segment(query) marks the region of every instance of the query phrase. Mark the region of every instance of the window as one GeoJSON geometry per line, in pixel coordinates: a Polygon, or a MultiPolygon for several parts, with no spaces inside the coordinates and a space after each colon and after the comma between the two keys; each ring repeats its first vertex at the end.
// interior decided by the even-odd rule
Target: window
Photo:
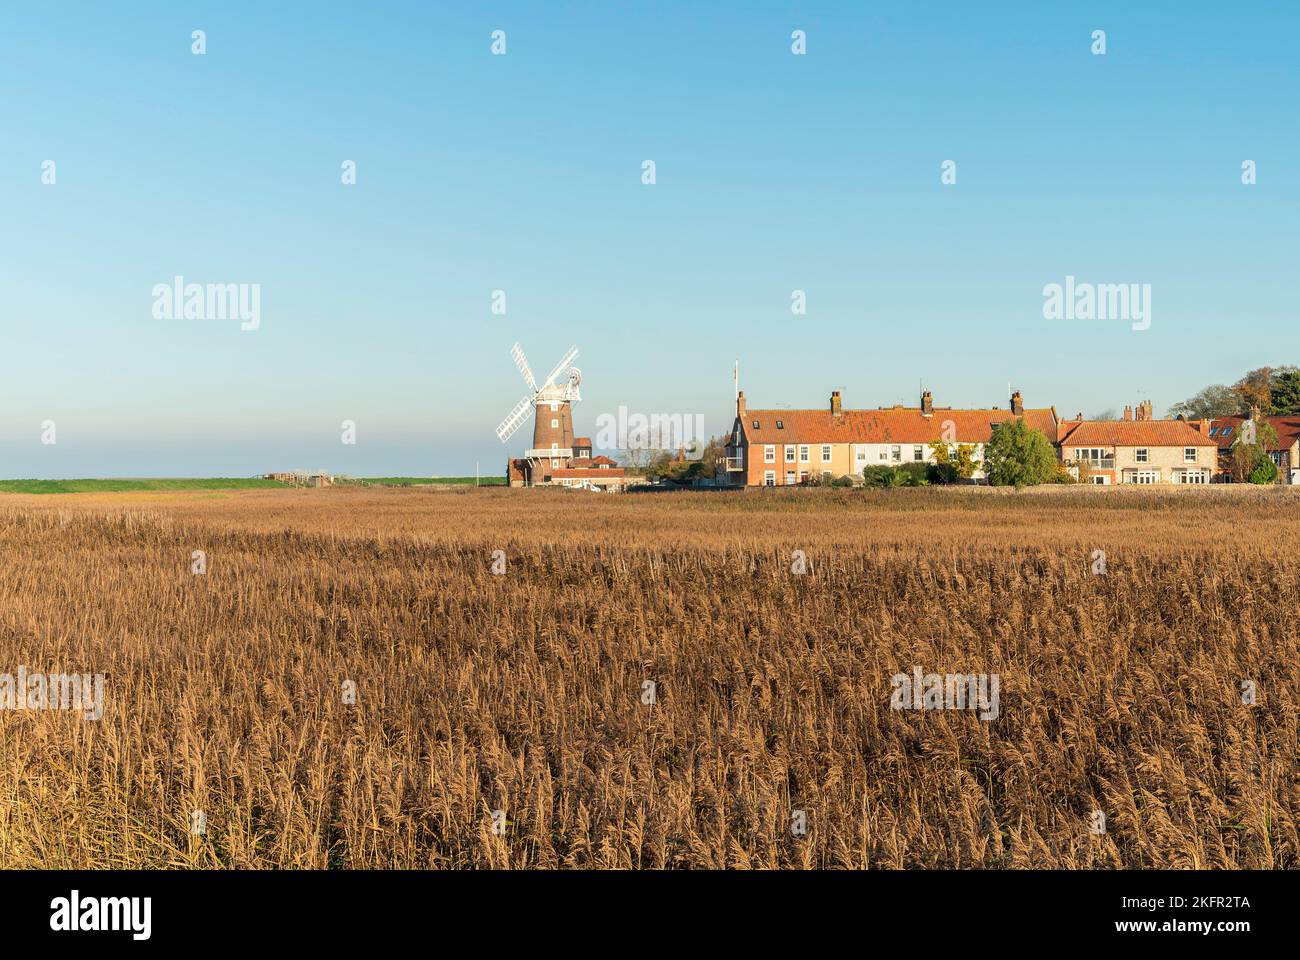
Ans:
{"type": "Polygon", "coordinates": [[[795,471],[786,471],[785,476],[785,485],[794,485],[796,482],[796,476],[795,471]]]}
{"type": "Polygon", "coordinates": [[[1131,483],[1146,485],[1154,484],[1159,482],[1159,470],[1138,470],[1131,474],[1131,483]]]}
{"type": "Polygon", "coordinates": [[[790,463],[795,463],[795,448],[792,444],[785,447],[785,462],[790,463]]]}
{"type": "Polygon", "coordinates": [[[1217,436],[1219,427],[1212,427],[1209,432],[1209,436],[1213,438],[1213,437],[1217,436]]]}
{"type": "Polygon", "coordinates": [[[770,444],[764,446],[764,463],[776,463],[775,446],[770,444]]]}
{"type": "Polygon", "coordinates": [[[1186,470],[1181,472],[1182,474],[1181,482],[1185,484],[1203,485],[1207,483],[1207,478],[1206,471],[1198,470],[1186,470]]]}
{"type": "Polygon", "coordinates": [[[1137,448],[1135,452],[1135,458],[1137,463],[1145,463],[1149,462],[1149,448],[1137,448]]]}
{"type": "Polygon", "coordinates": [[[1106,485],[1108,479],[1104,476],[1093,476],[1090,481],[1095,485],[1106,485]]]}
{"type": "Polygon", "coordinates": [[[1234,428],[1230,426],[1226,426],[1221,429],[1219,435],[1221,440],[1230,436],[1234,428]]]}
{"type": "Polygon", "coordinates": [[[775,486],[775,471],[769,470],[764,472],[764,486],[775,486]]]}
{"type": "Polygon", "coordinates": [[[832,471],[828,470],[823,470],[822,475],[823,479],[828,481],[832,479],[832,471]]]}
{"type": "Polygon", "coordinates": [[[888,460],[888,448],[882,445],[879,449],[879,459],[883,461],[888,460]]]}
{"type": "Polygon", "coordinates": [[[890,449],[890,457],[893,462],[901,462],[901,445],[893,445],[890,449]]]}
{"type": "Polygon", "coordinates": [[[784,425],[782,420],[778,419],[776,422],[776,425],[778,429],[783,429],[784,425]]]}
{"type": "Polygon", "coordinates": [[[832,456],[832,447],[829,445],[822,445],[821,452],[821,458],[823,463],[827,463],[831,462],[832,456]]]}
{"type": "Polygon", "coordinates": [[[913,448],[913,460],[918,462],[925,460],[924,451],[924,447],[921,445],[915,445],[913,448]]]}
{"type": "Polygon", "coordinates": [[[558,411],[558,402],[551,402],[550,407],[551,411],[554,412],[558,411]]]}
{"type": "Polygon", "coordinates": [[[1186,447],[1184,450],[1184,462],[1188,462],[1193,463],[1197,462],[1197,448],[1193,447],[1186,447]]]}
{"type": "Polygon", "coordinates": [[[550,465],[554,468],[558,468],[559,466],[559,461],[557,460],[552,460],[550,465]]]}
{"type": "Polygon", "coordinates": [[[558,442],[552,442],[551,447],[551,449],[553,452],[558,450],[558,442]]]}
{"type": "Polygon", "coordinates": [[[756,420],[754,420],[753,422],[752,420],[753,426],[754,430],[760,429],[760,421],[756,420]]]}
{"type": "Polygon", "coordinates": [[[800,471],[799,478],[799,482],[802,484],[807,482],[808,476],[808,471],[800,471]]]}
{"type": "Polygon", "coordinates": [[[809,448],[806,444],[799,447],[799,461],[805,463],[810,461],[810,455],[809,448]]]}
{"type": "Polygon", "coordinates": [[[1275,465],[1279,467],[1283,466],[1287,457],[1287,451],[1270,451],[1270,457],[1275,465]]]}
{"type": "Polygon", "coordinates": [[[559,427],[559,423],[558,419],[551,419],[551,428],[555,429],[559,427]]]}

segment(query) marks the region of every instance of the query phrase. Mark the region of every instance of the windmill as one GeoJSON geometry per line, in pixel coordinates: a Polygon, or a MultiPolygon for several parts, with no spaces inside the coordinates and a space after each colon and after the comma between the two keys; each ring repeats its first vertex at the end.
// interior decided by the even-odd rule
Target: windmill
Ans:
{"type": "Polygon", "coordinates": [[[521,346],[517,341],[511,349],[511,355],[531,393],[523,397],[495,431],[504,444],[528,418],[530,409],[535,410],[533,444],[524,454],[528,460],[548,459],[566,462],[572,458],[574,438],[571,403],[581,399],[579,388],[581,373],[579,369],[570,365],[578,354],[577,346],[571,346],[540,386],[536,382],[521,346]],[[555,382],[567,366],[567,377],[562,385],[555,382]]]}

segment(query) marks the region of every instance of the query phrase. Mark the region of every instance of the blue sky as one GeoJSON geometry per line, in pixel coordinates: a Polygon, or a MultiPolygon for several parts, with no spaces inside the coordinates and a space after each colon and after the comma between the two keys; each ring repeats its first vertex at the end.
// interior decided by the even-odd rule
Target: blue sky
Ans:
{"type": "Polygon", "coordinates": [[[731,423],[733,360],[752,405],[821,406],[835,387],[852,407],[914,402],[922,379],[940,405],[1002,406],[1009,380],[1031,404],[1092,413],[1149,397],[1158,409],[1258,365],[1300,361],[1296,260],[1300,164],[1297,9],[1283,4],[1045,4],[687,3],[389,3],[257,4],[7,4],[0,8],[0,477],[247,475],[274,469],[321,468],[363,475],[493,472],[529,439],[524,429],[504,448],[492,431],[524,392],[508,350],[518,338],[540,374],[577,342],[585,381],[575,423],[592,435],[601,412],[700,413],[715,433],[731,423]],[[1126,321],[1044,320],[1042,287],[1065,280],[1152,284],[1152,329],[1134,332],[1126,321]],[[179,274],[192,282],[261,284],[261,328],[246,333],[232,320],[155,320],[151,289],[179,274]],[[807,31],[807,55],[790,54],[791,30],[807,31]],[[808,315],[790,314],[793,289],[807,291],[808,315]],[[492,290],[506,290],[507,316],[490,313],[492,290]],[[1090,54],[1092,30],[1106,30],[1107,55],[1090,54]],[[490,55],[494,29],[507,31],[507,55],[490,55]],[[957,184],[940,184],[940,163],[957,161],[957,184]],[[357,162],[357,185],[340,184],[342,161],[357,162]],[[342,420],[357,422],[357,444],[340,444],[342,420]],[[1244,159],[1257,162],[1258,184],[1240,183],[1244,159]],[[206,31],[207,54],[191,54],[192,30],[206,31]],[[643,160],[656,161],[657,184],[641,184],[643,160]],[[56,161],[57,184],[41,184],[43,161],[56,161]],[[44,420],[56,422],[57,444],[40,443],[44,420]]]}

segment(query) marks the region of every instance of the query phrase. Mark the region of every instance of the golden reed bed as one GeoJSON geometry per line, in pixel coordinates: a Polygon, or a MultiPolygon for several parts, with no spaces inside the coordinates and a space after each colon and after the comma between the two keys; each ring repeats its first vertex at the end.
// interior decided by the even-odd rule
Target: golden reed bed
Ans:
{"type": "Polygon", "coordinates": [[[104,674],[102,719],[62,710],[0,710],[0,867],[1215,867],[1294,868],[1300,865],[1300,497],[1289,491],[811,491],[607,496],[555,490],[329,490],[0,497],[0,670],[104,674]],[[999,677],[998,718],[984,721],[972,710],[893,710],[891,677],[914,670],[999,677]],[[192,574],[194,550],[207,554],[207,574],[192,574]]]}

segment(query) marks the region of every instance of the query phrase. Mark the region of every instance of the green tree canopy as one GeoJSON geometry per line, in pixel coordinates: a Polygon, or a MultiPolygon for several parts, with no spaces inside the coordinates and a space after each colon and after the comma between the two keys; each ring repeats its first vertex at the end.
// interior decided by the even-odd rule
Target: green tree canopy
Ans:
{"type": "Polygon", "coordinates": [[[984,469],[990,483],[997,486],[1008,485],[1021,486],[1041,484],[1052,480],[1057,472],[1058,462],[1054,448],[1042,433],[1028,426],[1023,419],[1017,418],[1003,422],[995,427],[991,438],[984,449],[984,469]]]}
{"type": "Polygon", "coordinates": [[[1183,416],[1189,419],[1203,419],[1237,415],[1242,409],[1242,401],[1235,389],[1224,385],[1212,385],[1205,388],[1189,399],[1175,404],[1169,408],[1169,415],[1174,416],[1183,416]]]}
{"type": "Polygon", "coordinates": [[[1300,368],[1288,365],[1274,369],[1271,385],[1271,413],[1275,415],[1300,415],[1300,368]]]}

